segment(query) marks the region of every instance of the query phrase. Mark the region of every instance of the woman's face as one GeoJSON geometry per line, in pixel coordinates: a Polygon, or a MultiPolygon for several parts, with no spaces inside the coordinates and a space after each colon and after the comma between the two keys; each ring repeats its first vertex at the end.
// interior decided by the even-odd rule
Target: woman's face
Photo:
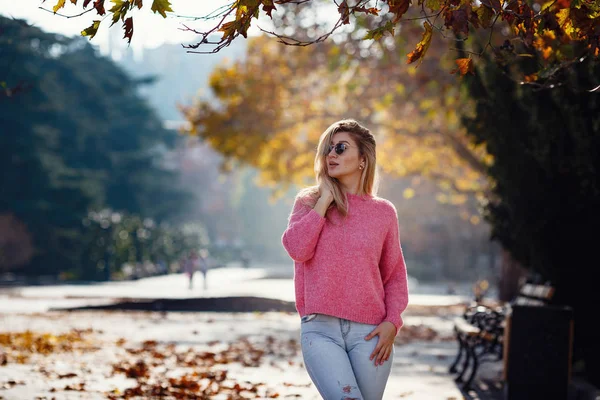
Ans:
{"type": "Polygon", "coordinates": [[[362,171],[358,168],[362,161],[357,144],[348,132],[339,132],[333,135],[329,153],[326,156],[326,162],[328,175],[333,178],[342,179],[349,177],[355,174],[360,177],[362,171]],[[344,151],[340,154],[339,155],[335,149],[344,151]]]}

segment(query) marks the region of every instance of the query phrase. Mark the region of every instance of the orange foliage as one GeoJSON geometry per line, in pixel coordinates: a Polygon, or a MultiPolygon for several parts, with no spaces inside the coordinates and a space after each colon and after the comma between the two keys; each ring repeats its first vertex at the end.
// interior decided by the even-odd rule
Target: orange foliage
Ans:
{"type": "MultiPolygon", "coordinates": [[[[300,48],[278,45],[265,36],[251,38],[245,59],[218,67],[210,77],[211,89],[218,102],[199,99],[194,103],[180,107],[190,126],[186,132],[203,139],[228,160],[256,167],[260,172],[260,183],[273,187],[276,194],[286,192],[290,185],[304,185],[313,182],[314,150],[321,132],[333,121],[348,116],[361,120],[375,133],[378,143],[378,163],[384,173],[398,177],[423,176],[439,183],[442,190],[451,196],[449,203],[463,203],[469,195],[485,192],[487,185],[485,170],[490,161],[482,146],[477,146],[469,141],[460,125],[458,104],[462,113],[471,106],[466,100],[461,102],[461,93],[451,83],[451,76],[439,72],[447,65],[431,59],[424,61],[417,71],[412,69],[391,56],[406,47],[408,40],[421,34],[419,24],[404,27],[404,36],[383,45],[375,44],[364,49],[360,40],[349,37],[340,45],[326,43],[300,48]]],[[[431,41],[430,50],[440,55],[442,49],[440,41],[431,41]]]]}
{"type": "MultiPolygon", "coordinates": [[[[370,18],[372,26],[363,37],[368,40],[382,40],[387,32],[393,35],[396,28],[408,20],[416,18],[426,21],[425,28],[429,27],[440,36],[464,40],[475,34],[499,31],[495,28],[508,28],[509,35],[508,40],[518,39],[523,45],[524,53],[530,55],[542,54],[546,64],[540,66],[540,71],[552,66],[561,65],[588,55],[597,57],[600,46],[598,27],[600,23],[600,2],[596,0],[480,0],[378,0],[365,0],[352,3],[331,1],[339,15],[339,21],[333,25],[332,32],[363,18],[370,18]],[[541,48],[536,44],[548,31],[553,32],[556,38],[541,48]]],[[[262,16],[272,19],[298,7],[297,0],[236,0],[210,14],[211,19],[215,21],[212,29],[201,32],[188,28],[192,33],[201,35],[198,43],[186,46],[190,49],[208,49],[202,52],[215,52],[227,46],[240,35],[246,38],[253,21],[262,16]],[[211,35],[215,32],[223,32],[222,38],[215,42],[211,35]]],[[[133,21],[128,19],[134,9],[143,7],[141,0],[113,0],[114,6],[106,12],[103,0],[70,0],[69,6],[88,8],[101,16],[106,13],[112,16],[112,24],[122,20],[126,39],[130,41],[133,34],[133,21]]],[[[275,32],[269,32],[282,42],[301,46],[322,41],[331,35],[326,34],[317,39],[290,38],[275,32]]],[[[164,17],[172,10],[170,0],[153,0],[151,11],[164,17]]],[[[420,61],[425,55],[426,45],[421,41],[408,57],[410,62],[420,61]]],[[[95,20],[91,26],[81,31],[84,36],[94,37],[101,20],[95,20]]],[[[66,0],[55,0],[52,10],[56,14],[67,5],[66,0]]],[[[315,0],[300,1],[300,6],[319,7],[326,3],[315,0]]],[[[491,40],[484,50],[494,46],[491,40]]],[[[287,27],[285,23],[279,27],[283,31],[287,27]]]]}

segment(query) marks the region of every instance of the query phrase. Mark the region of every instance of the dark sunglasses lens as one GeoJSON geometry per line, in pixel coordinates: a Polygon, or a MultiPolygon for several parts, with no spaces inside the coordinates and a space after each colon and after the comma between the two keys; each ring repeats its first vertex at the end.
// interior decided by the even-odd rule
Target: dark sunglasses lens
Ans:
{"type": "Polygon", "coordinates": [[[327,154],[330,154],[332,149],[335,149],[335,151],[337,155],[341,155],[347,148],[347,146],[343,143],[337,143],[335,146],[331,145],[328,148],[327,154]]]}

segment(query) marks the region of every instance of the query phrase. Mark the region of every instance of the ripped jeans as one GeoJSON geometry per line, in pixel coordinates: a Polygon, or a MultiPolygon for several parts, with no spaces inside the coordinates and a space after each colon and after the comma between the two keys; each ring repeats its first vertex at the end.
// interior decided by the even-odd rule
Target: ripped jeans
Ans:
{"type": "Polygon", "coordinates": [[[364,339],[377,325],[364,324],[322,314],[310,314],[302,317],[301,328],[301,347],[305,366],[312,381],[321,395],[326,400],[381,400],[390,374],[394,351],[383,365],[375,366],[375,359],[369,360],[370,356],[377,344],[378,336],[373,337],[369,342],[364,339]]]}

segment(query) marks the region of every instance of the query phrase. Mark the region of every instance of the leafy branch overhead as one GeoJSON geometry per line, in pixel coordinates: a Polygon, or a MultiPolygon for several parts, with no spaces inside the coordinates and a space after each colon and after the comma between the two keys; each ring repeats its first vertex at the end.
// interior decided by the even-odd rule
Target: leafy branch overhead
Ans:
{"type": "MultiPolygon", "coordinates": [[[[401,22],[409,20],[423,20],[424,37],[408,55],[407,63],[420,63],[425,56],[433,35],[439,35],[447,39],[450,48],[454,49],[453,41],[464,43],[469,37],[489,33],[489,40],[477,51],[462,50],[456,58],[465,59],[465,52],[480,57],[485,51],[492,50],[497,60],[511,61],[511,57],[539,57],[544,63],[527,77],[528,83],[555,73],[557,66],[564,66],[586,57],[597,57],[600,53],[600,1],[596,0],[355,0],[330,1],[316,0],[234,0],[209,14],[196,18],[215,22],[205,31],[198,31],[186,25],[187,30],[201,36],[198,42],[184,46],[192,52],[215,53],[227,46],[239,36],[247,37],[249,28],[262,16],[273,19],[275,15],[297,7],[327,7],[328,2],[336,20],[331,30],[316,38],[293,38],[257,27],[262,31],[276,37],[281,42],[288,45],[305,46],[325,40],[335,31],[351,25],[359,19],[371,20],[363,40],[381,40],[387,35],[397,35],[401,22]],[[501,47],[494,39],[500,36],[501,47]],[[511,55],[504,54],[507,50],[512,51],[511,55]]],[[[124,36],[130,43],[134,32],[133,27],[132,10],[149,6],[141,0],[111,0],[112,6],[107,5],[108,0],[68,0],[74,5],[83,7],[86,11],[95,12],[100,16],[107,14],[112,17],[112,25],[119,21],[123,22],[124,36]]],[[[164,17],[173,12],[169,0],[152,0],[151,11],[164,17]]],[[[100,19],[82,31],[82,35],[93,38],[101,23],[100,19]]],[[[58,0],[52,10],[55,14],[66,6],[67,0],[58,0]]],[[[285,21],[277,27],[282,30],[297,22],[285,21]]],[[[459,62],[459,68],[453,72],[466,73],[470,71],[459,62]]]]}
{"type": "MultiPolygon", "coordinates": [[[[99,16],[103,16],[107,14],[112,15],[112,21],[111,26],[120,21],[123,23],[124,37],[130,43],[133,36],[133,16],[126,17],[136,8],[141,10],[143,6],[143,0],[110,0],[113,5],[107,12],[105,6],[106,0],[89,0],[68,0],[74,5],[81,4],[82,7],[88,11],[95,11],[99,16]]],[[[169,0],[153,0],[151,8],[152,12],[160,14],[166,19],[168,13],[173,11],[169,0]]],[[[81,36],[88,36],[91,40],[96,34],[102,21],[94,19],[93,24],[81,31],[81,36]]],[[[56,13],[66,6],[66,0],[58,0],[51,10],[56,13]]]]}

